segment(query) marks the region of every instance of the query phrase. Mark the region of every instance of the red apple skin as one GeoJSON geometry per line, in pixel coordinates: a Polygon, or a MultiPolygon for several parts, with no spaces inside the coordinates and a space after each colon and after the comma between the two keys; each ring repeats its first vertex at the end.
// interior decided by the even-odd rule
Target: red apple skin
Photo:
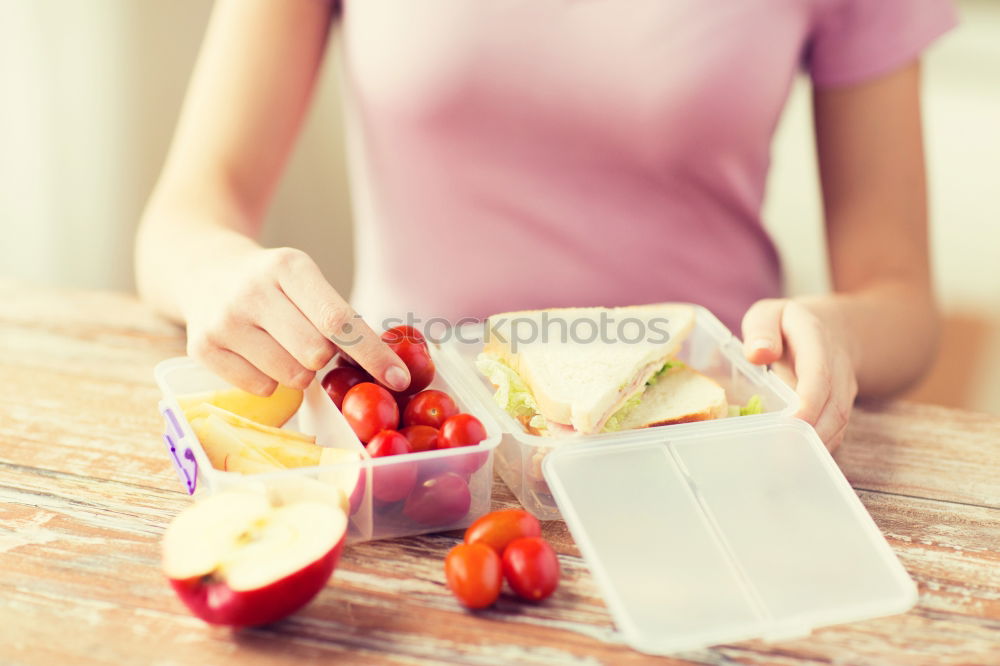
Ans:
{"type": "Polygon", "coordinates": [[[467,482],[460,476],[452,472],[447,472],[422,482],[416,487],[406,500],[403,510],[404,515],[415,523],[427,526],[447,525],[460,519],[468,513],[471,505],[471,493],[467,482]]]}
{"type": "Polygon", "coordinates": [[[346,538],[346,533],[330,551],[311,564],[264,587],[254,590],[234,591],[223,581],[206,581],[200,577],[188,579],[170,579],[170,584],[183,602],[193,614],[208,623],[236,627],[260,626],[278,621],[297,611],[313,599],[326,584],[333,572],[341,554],[346,538]]]}

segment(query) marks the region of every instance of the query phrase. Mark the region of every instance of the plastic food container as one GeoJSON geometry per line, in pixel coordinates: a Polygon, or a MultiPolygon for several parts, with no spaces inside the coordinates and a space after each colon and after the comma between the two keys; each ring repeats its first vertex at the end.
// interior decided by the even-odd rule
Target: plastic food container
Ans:
{"type": "MultiPolygon", "coordinates": [[[[348,543],[464,528],[490,509],[493,473],[493,452],[501,439],[498,425],[480,402],[471,398],[463,386],[447,377],[448,369],[439,367],[431,387],[444,391],[454,398],[461,411],[473,414],[482,421],[488,437],[476,446],[371,459],[340,412],[332,403],[317,380],[305,392],[302,406],[284,427],[316,436],[318,445],[357,451],[361,460],[318,467],[296,468],[256,476],[214,469],[176,400],[179,395],[229,388],[227,383],[192,359],[181,357],[164,361],[155,368],[155,378],[163,394],[159,407],[166,424],[163,440],[183,485],[189,494],[214,492],[234,486],[265,488],[265,484],[307,478],[333,483],[348,490],[345,485],[357,484],[349,522],[348,543]],[[391,482],[404,466],[417,467],[418,489],[423,481],[449,473],[456,474],[467,480],[468,500],[461,484],[450,478],[447,492],[420,495],[421,505],[414,511],[406,511],[407,502],[416,503],[415,490],[404,500],[390,504],[382,504],[372,496],[373,484],[391,482]]],[[[437,364],[437,351],[431,348],[431,354],[437,364]]]]}
{"type": "MultiPolygon", "coordinates": [[[[561,519],[561,514],[543,474],[542,465],[545,456],[556,448],[594,441],[615,442],[650,432],[646,429],[585,436],[551,437],[530,434],[493,400],[494,387],[475,368],[474,361],[482,349],[483,325],[474,324],[463,327],[441,343],[439,355],[453,377],[465,384],[464,390],[494,418],[504,433],[497,451],[497,471],[525,508],[542,520],[561,519]]],[[[657,427],[653,430],[692,428],[708,433],[718,428],[727,428],[736,424],[747,428],[760,420],[789,419],[798,410],[798,398],[794,392],[771,372],[750,363],[744,357],[741,344],[717,318],[704,308],[696,307],[695,326],[676,357],[722,385],[731,404],[744,404],[755,395],[760,396],[764,409],[764,414],[657,427]]]]}
{"type": "Polygon", "coordinates": [[[762,397],[764,414],[587,436],[553,438],[530,435],[492,401],[492,388],[472,364],[481,347],[475,325],[442,345],[442,357],[470,394],[496,418],[504,434],[497,452],[497,470],[525,506],[541,518],[563,517],[598,584],[625,642],[641,652],[666,654],[752,638],[774,640],[805,636],[815,627],[903,612],[916,603],[917,590],[812,427],[792,417],[798,406],[797,396],[770,372],[746,362],[738,342],[712,314],[699,307],[694,328],[678,358],[724,385],[730,404],[744,404],[753,394],[762,397]]]}

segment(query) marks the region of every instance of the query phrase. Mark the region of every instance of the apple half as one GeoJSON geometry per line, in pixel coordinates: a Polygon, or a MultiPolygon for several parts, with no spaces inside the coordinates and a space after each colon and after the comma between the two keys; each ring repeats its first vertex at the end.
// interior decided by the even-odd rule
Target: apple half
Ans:
{"type": "Polygon", "coordinates": [[[178,515],[167,529],[163,543],[163,570],[177,594],[192,613],[208,623],[238,627],[263,625],[280,620],[304,606],[324,587],[334,570],[344,545],[348,520],[341,509],[326,501],[309,499],[276,504],[263,493],[229,489],[190,506],[178,515]]]}

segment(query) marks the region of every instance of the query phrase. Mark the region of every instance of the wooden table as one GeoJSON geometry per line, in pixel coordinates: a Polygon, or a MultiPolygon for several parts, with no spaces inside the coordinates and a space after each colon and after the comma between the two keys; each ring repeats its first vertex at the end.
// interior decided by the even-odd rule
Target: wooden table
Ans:
{"type": "MultiPolygon", "coordinates": [[[[921,591],[917,607],[904,615],[817,630],[810,638],[776,644],[752,641],[681,655],[683,660],[654,659],[627,648],[617,637],[597,589],[562,522],[547,523],[544,530],[560,552],[565,576],[557,596],[538,607],[502,599],[494,609],[476,614],[461,611],[443,586],[442,557],[459,537],[446,534],[351,546],[331,583],[307,609],[278,625],[236,633],[207,626],[188,614],[159,574],[159,540],[170,519],[189,503],[163,449],[153,368],[159,360],[184,353],[183,333],[126,295],[35,288],[0,280],[0,664],[301,664],[310,662],[528,664],[534,663],[865,664],[1000,664],[1000,418],[903,402],[858,411],[837,460],[921,591]]],[[[495,484],[496,506],[513,505],[509,491],[495,484]]]]}

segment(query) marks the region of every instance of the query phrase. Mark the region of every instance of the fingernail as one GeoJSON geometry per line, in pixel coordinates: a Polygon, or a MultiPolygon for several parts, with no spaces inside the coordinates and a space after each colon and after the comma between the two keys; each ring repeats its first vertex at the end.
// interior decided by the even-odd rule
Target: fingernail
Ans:
{"type": "Polygon", "coordinates": [[[410,379],[407,371],[399,366],[393,365],[386,371],[384,379],[386,384],[392,388],[399,391],[404,390],[409,384],[410,379]]]}
{"type": "Polygon", "coordinates": [[[754,339],[751,343],[750,348],[754,350],[766,350],[770,351],[774,350],[774,345],[771,339],[763,338],[754,339]]]}

